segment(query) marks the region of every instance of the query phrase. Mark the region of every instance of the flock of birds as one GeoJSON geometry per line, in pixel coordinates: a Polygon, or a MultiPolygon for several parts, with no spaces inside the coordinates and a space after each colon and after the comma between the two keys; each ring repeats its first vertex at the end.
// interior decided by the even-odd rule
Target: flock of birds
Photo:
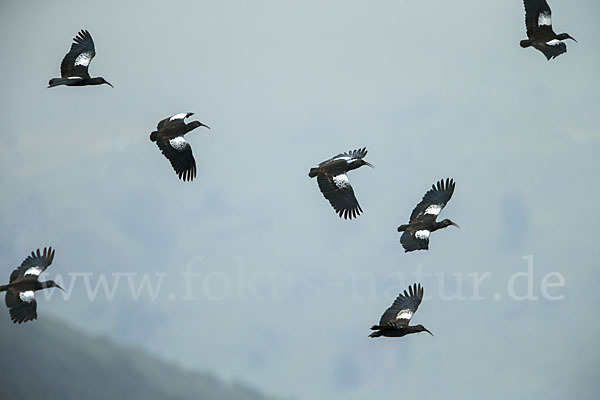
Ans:
{"type": "MultiPolygon", "coordinates": [[[[52,280],[41,282],[39,277],[53,261],[55,252],[51,247],[33,252],[11,273],[8,285],[0,285],[0,292],[6,291],[5,302],[14,323],[28,322],[37,318],[36,291],[54,287],[65,290],[52,280]]],[[[349,219],[358,217],[362,211],[346,173],[365,165],[375,168],[364,159],[368,149],[363,148],[339,154],[310,169],[309,177],[316,178],[320,190],[340,218],[349,219]]],[[[453,195],[455,184],[451,178],[439,181],[427,192],[411,213],[408,224],[398,226],[398,232],[402,232],[400,242],[406,252],[428,249],[430,233],[449,226],[460,227],[448,218],[437,222],[437,217],[453,195]]],[[[155,131],[150,134],[150,139],[170,162],[179,179],[192,182],[196,175],[196,166],[191,147],[184,137],[189,132],[199,127],[210,127],[198,121],[184,122],[194,114],[189,112],[174,115],[160,121],[155,131]]],[[[532,46],[550,60],[568,51],[563,40],[574,39],[567,33],[556,34],[552,28],[551,10],[545,0],[524,0],[526,26],[528,39],[520,41],[520,46],[524,48],[532,46]]],[[[89,64],[96,54],[93,39],[88,31],[83,30],[74,38],[71,48],[60,64],[61,77],[50,79],[48,87],[67,86],[112,85],[102,77],[90,77],[88,70],[89,64]]],[[[401,337],[411,333],[426,332],[433,334],[422,325],[408,325],[422,300],[424,291],[420,284],[415,283],[397,297],[393,304],[383,314],[378,325],[374,325],[370,337],[401,337]]]]}

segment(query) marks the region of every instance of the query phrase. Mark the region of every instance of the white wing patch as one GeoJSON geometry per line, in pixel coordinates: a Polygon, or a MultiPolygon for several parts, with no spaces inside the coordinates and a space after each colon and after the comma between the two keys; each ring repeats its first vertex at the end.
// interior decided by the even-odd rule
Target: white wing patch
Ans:
{"type": "Polygon", "coordinates": [[[557,39],[552,39],[554,40],[551,40],[545,43],[548,45],[551,46],[558,46],[561,42],[561,41],[557,39]]]}
{"type": "Polygon", "coordinates": [[[430,231],[428,230],[419,230],[415,232],[415,237],[418,239],[428,239],[430,235],[430,231]]]}
{"type": "Polygon", "coordinates": [[[185,119],[187,117],[187,113],[180,113],[170,117],[170,119],[168,120],[172,121],[178,119],[185,119]]]}
{"type": "Polygon", "coordinates": [[[188,144],[183,137],[184,136],[179,136],[177,137],[169,140],[170,145],[177,151],[181,151],[186,148],[188,144]]]}
{"type": "Polygon", "coordinates": [[[403,309],[398,312],[396,316],[396,320],[400,319],[404,319],[409,320],[412,318],[413,312],[412,310],[408,309],[403,309]]]}
{"type": "Polygon", "coordinates": [[[551,26],[552,23],[551,18],[551,13],[546,11],[547,12],[541,12],[538,17],[538,26],[551,26]]]}
{"type": "Polygon", "coordinates": [[[80,80],[83,78],[76,76],[70,76],[72,77],[68,77],[68,79],[76,80],[80,80]]]}
{"type": "Polygon", "coordinates": [[[75,67],[80,65],[86,67],[88,66],[92,58],[92,57],[91,53],[87,52],[83,52],[85,53],[82,53],[78,56],[77,57],[74,63],[75,67]]]}
{"type": "Polygon", "coordinates": [[[39,266],[33,266],[35,267],[31,267],[25,271],[24,275],[26,276],[29,275],[39,276],[41,274],[42,270],[39,266]]]}
{"type": "Polygon", "coordinates": [[[335,184],[339,189],[343,189],[350,185],[347,175],[343,174],[332,177],[335,184]]]}
{"type": "Polygon", "coordinates": [[[35,299],[34,295],[34,291],[26,291],[24,292],[19,292],[19,297],[23,302],[30,303],[34,301],[35,299]]]}
{"type": "Polygon", "coordinates": [[[442,208],[441,206],[437,204],[433,204],[433,205],[428,206],[424,212],[426,214],[436,215],[436,216],[441,212],[442,208]]]}

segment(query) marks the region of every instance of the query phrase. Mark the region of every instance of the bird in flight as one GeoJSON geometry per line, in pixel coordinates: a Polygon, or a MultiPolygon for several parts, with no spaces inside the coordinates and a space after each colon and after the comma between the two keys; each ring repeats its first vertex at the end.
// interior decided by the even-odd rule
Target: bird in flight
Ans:
{"type": "Polygon", "coordinates": [[[95,55],[95,48],[93,40],[90,34],[87,30],[81,30],[73,40],[70,51],[64,57],[61,64],[61,78],[52,78],[49,82],[49,88],[61,85],[74,86],[81,86],[107,84],[112,87],[112,85],[102,77],[97,77],[91,78],[88,72],[88,68],[91,61],[95,55]]]}
{"type": "Polygon", "coordinates": [[[192,181],[196,175],[196,164],[193,156],[191,147],[188,142],[184,139],[184,135],[200,126],[210,129],[208,126],[198,121],[192,121],[187,123],[183,120],[193,115],[193,113],[190,112],[173,115],[160,121],[157,126],[157,130],[150,133],[150,140],[156,143],[161,152],[170,162],[177,175],[184,181],[192,181]]]}
{"type": "Polygon", "coordinates": [[[556,34],[553,30],[552,25],[551,10],[546,0],[524,0],[525,12],[525,19],[528,39],[520,41],[520,46],[524,48],[532,46],[544,54],[548,61],[557,57],[561,54],[567,52],[567,45],[561,40],[571,39],[577,41],[567,33],[556,34]]]}
{"type": "Polygon", "coordinates": [[[401,337],[406,335],[425,331],[434,336],[431,332],[422,325],[418,325],[410,326],[409,324],[412,317],[418,308],[422,300],[424,291],[421,285],[416,283],[409,287],[408,292],[404,289],[404,294],[400,293],[392,305],[384,313],[381,317],[379,324],[371,327],[374,332],[368,336],[374,338],[381,336],[390,337],[401,337]]]}
{"type": "Polygon", "coordinates": [[[455,182],[448,177],[444,183],[443,179],[437,182],[423,197],[422,201],[413,210],[408,224],[402,225],[398,227],[398,232],[404,232],[401,237],[400,241],[406,252],[417,250],[427,250],[429,245],[429,239],[430,233],[451,225],[458,227],[460,226],[448,219],[437,222],[436,218],[451,198],[455,188],[455,182]]]}
{"type": "Polygon", "coordinates": [[[38,249],[25,259],[22,264],[11,273],[9,280],[9,284],[0,286],[0,292],[6,291],[5,302],[10,312],[11,320],[15,323],[20,323],[30,321],[37,318],[37,304],[35,298],[35,291],[54,287],[65,290],[52,280],[41,282],[38,276],[52,263],[55,252],[51,247],[45,248],[42,252],[38,249]]]}
{"type": "Polygon", "coordinates": [[[339,154],[330,159],[322,162],[316,167],[310,169],[309,174],[311,178],[317,177],[317,182],[321,192],[335,210],[339,216],[348,219],[356,218],[362,211],[347,176],[347,172],[358,168],[364,165],[375,167],[363,159],[367,153],[366,148],[354,150],[339,154]]]}

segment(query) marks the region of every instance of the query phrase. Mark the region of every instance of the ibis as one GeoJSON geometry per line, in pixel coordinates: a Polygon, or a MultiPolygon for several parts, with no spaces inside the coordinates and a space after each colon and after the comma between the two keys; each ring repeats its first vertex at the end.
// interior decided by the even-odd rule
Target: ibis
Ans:
{"type": "Polygon", "coordinates": [[[39,248],[25,259],[20,266],[11,273],[8,285],[0,285],[0,292],[6,292],[5,301],[10,313],[11,319],[14,323],[21,323],[37,319],[37,304],[35,298],[35,292],[41,290],[55,287],[64,291],[64,289],[52,280],[46,281],[39,281],[39,277],[53,261],[55,252],[51,247],[45,248],[41,253],[39,248]]]}
{"type": "Polygon", "coordinates": [[[400,241],[406,252],[417,250],[428,250],[429,246],[429,239],[431,232],[450,226],[460,227],[448,218],[438,222],[436,222],[437,217],[452,196],[456,185],[452,179],[447,178],[445,183],[443,179],[437,182],[423,197],[422,201],[415,207],[410,216],[409,223],[398,227],[398,232],[404,232],[401,236],[400,241]]]}
{"type": "Polygon", "coordinates": [[[157,126],[157,130],[150,133],[150,140],[156,143],[161,152],[170,162],[178,177],[184,181],[191,181],[195,178],[197,170],[195,161],[190,144],[184,139],[184,135],[193,130],[201,126],[211,129],[208,126],[198,121],[192,121],[187,123],[183,120],[195,114],[189,112],[187,113],[180,113],[164,119],[159,122],[157,126]]]}
{"type": "Polygon", "coordinates": [[[366,148],[354,150],[339,154],[327,160],[322,162],[315,167],[310,169],[308,176],[312,178],[316,177],[319,188],[323,195],[330,203],[340,218],[349,219],[355,218],[363,212],[354,194],[354,191],[347,176],[347,172],[358,168],[364,165],[374,168],[374,166],[363,159],[367,153],[366,148]]]}
{"type": "Polygon", "coordinates": [[[402,293],[401,292],[394,302],[384,313],[381,317],[379,324],[371,327],[374,332],[368,336],[374,338],[383,336],[386,337],[402,337],[408,334],[417,333],[425,331],[434,336],[431,332],[422,325],[409,325],[411,318],[418,308],[422,300],[424,292],[421,284],[415,283],[402,293]]]}
{"type": "Polygon", "coordinates": [[[90,77],[88,70],[91,61],[95,55],[95,48],[93,40],[90,34],[87,30],[81,30],[73,40],[70,51],[66,54],[62,61],[60,68],[62,77],[50,79],[49,84],[49,88],[61,85],[72,86],[82,86],[107,84],[112,87],[112,85],[102,77],[90,77]]]}
{"type": "Polygon", "coordinates": [[[577,41],[567,33],[556,34],[552,27],[551,10],[546,0],[524,0],[526,29],[528,38],[520,41],[520,47],[525,48],[532,46],[543,53],[547,60],[555,58],[567,51],[567,47],[563,40],[570,39],[577,41]]]}

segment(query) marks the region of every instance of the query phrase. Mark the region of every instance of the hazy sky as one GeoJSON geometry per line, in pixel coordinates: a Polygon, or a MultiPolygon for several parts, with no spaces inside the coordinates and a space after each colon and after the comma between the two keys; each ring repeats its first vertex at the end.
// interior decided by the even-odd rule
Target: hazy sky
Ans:
{"type": "Polygon", "coordinates": [[[1,75],[0,218],[1,222],[0,261],[6,278],[31,250],[51,244],[57,252],[48,275],[74,284],[68,301],[56,293],[50,300],[39,299],[40,325],[50,314],[83,329],[140,347],[190,368],[213,371],[221,377],[243,381],[286,399],[366,399],[393,395],[474,399],[597,398],[600,351],[597,347],[600,249],[596,239],[599,158],[600,54],[599,1],[551,1],[555,31],[569,33],[580,42],[567,42],[569,52],[548,63],[540,52],[518,47],[525,34],[522,1],[213,1],[108,1],[0,2],[1,75]],[[339,219],[307,174],[310,167],[338,153],[363,146],[369,150],[366,160],[376,165],[349,173],[364,214],[352,222],[339,219]],[[447,176],[457,180],[455,195],[441,215],[462,225],[432,234],[429,252],[403,253],[396,230],[432,183],[447,176]],[[199,175],[192,183],[181,182],[148,136],[161,118],[188,110],[213,129],[189,133],[199,175]],[[397,339],[368,339],[369,328],[419,272],[427,297],[412,320],[434,332],[397,339]],[[116,87],[46,88],[48,79],[59,76],[59,64],[79,29],[90,30],[98,52],[90,67],[91,76],[103,76],[116,87]],[[562,300],[547,300],[540,287],[548,273],[561,274],[565,284],[547,291],[562,300]],[[527,293],[526,279],[513,274],[526,271],[532,259],[532,301],[510,297],[511,276],[517,296],[527,293]],[[128,284],[139,285],[145,275],[159,289],[155,298],[144,290],[136,301],[128,284]],[[101,288],[92,300],[89,293],[101,279],[117,289],[111,301],[101,288]],[[474,279],[483,279],[475,296],[474,279]],[[185,280],[186,271],[199,274],[185,280]]]}

